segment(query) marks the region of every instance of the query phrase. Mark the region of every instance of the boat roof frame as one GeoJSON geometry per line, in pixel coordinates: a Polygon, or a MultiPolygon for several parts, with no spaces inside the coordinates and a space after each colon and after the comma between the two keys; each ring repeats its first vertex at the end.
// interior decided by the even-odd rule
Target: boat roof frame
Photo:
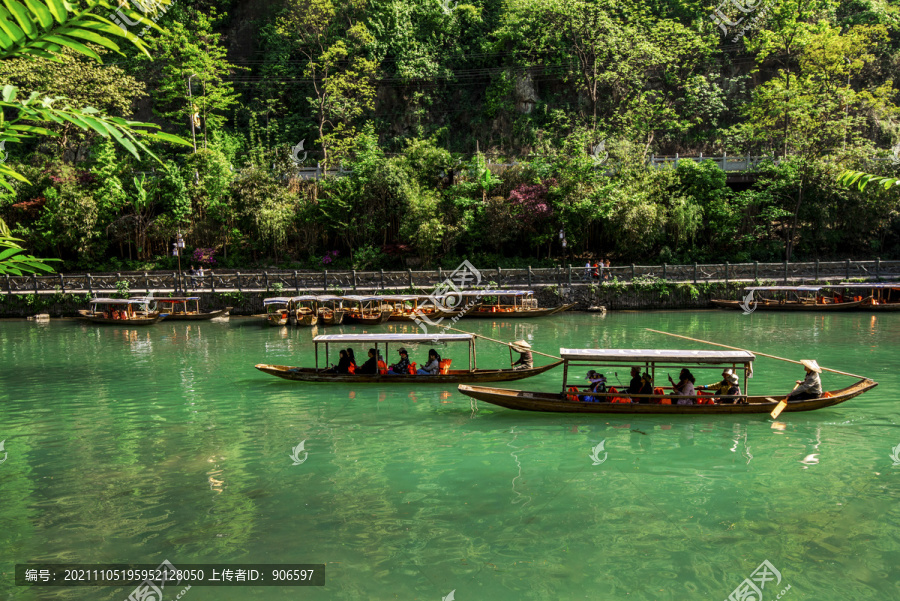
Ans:
{"type": "Polygon", "coordinates": [[[649,363],[653,364],[662,362],[687,365],[717,365],[750,364],[755,360],[756,356],[748,351],[672,350],[666,349],[576,349],[560,348],[559,356],[568,362],[644,363],[649,363]]]}
{"type": "Polygon", "coordinates": [[[321,343],[372,342],[402,342],[408,344],[430,342],[451,342],[474,341],[475,336],[470,334],[420,334],[388,333],[384,334],[343,334],[319,335],[313,338],[313,342],[317,344],[321,343]]]}

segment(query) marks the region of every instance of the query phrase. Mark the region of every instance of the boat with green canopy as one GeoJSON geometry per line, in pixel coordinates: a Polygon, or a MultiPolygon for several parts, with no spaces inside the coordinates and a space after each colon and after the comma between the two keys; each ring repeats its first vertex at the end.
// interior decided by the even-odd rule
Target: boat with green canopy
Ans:
{"type": "Polygon", "coordinates": [[[369,382],[430,383],[490,382],[519,380],[539,374],[554,368],[563,362],[557,361],[543,366],[524,369],[478,369],[474,334],[394,334],[358,334],[318,335],[313,340],[315,347],[315,367],[296,367],[280,365],[256,364],[256,368],[266,373],[286,379],[313,382],[329,382],[362,383],[369,382]],[[436,375],[416,375],[414,365],[411,374],[387,374],[386,365],[380,366],[378,374],[343,374],[334,372],[327,361],[335,358],[330,354],[354,344],[364,345],[358,354],[362,358],[369,348],[374,348],[378,357],[382,348],[384,357],[389,357],[390,345],[428,345],[432,347],[442,347],[450,343],[464,343],[469,351],[467,369],[451,369],[453,359],[443,358],[440,373],[436,375]],[[320,358],[320,346],[323,353],[320,358]]]}
{"type": "MultiPolygon", "coordinates": [[[[461,385],[457,388],[461,393],[474,399],[507,408],[530,411],[576,413],[669,414],[705,415],[709,414],[770,413],[779,405],[780,400],[771,395],[747,395],[747,388],[755,355],[748,351],[665,350],[661,349],[573,349],[561,348],[560,355],[564,361],[562,389],[558,392],[510,390],[481,386],[461,385]],[[639,366],[654,382],[657,370],[689,368],[693,370],[713,370],[730,369],[734,375],[743,375],[743,394],[731,396],[717,394],[713,396],[698,394],[687,396],[671,396],[672,387],[654,387],[652,394],[631,394],[624,390],[601,393],[582,389],[584,378],[579,368],[589,367],[613,370],[639,366]],[[693,404],[677,404],[676,399],[691,398],[693,404]]],[[[833,406],[855,397],[875,387],[877,383],[866,377],[847,387],[825,392],[819,398],[787,402],[784,412],[807,411],[833,406]]]]}

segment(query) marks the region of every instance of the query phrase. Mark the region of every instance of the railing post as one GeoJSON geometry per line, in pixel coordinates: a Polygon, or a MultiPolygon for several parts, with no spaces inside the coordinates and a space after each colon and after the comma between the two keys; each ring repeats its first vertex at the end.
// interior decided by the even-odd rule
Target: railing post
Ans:
{"type": "Polygon", "coordinates": [[[693,262],[693,280],[694,284],[697,284],[697,270],[698,266],[697,262],[693,262]]]}
{"type": "Polygon", "coordinates": [[[353,290],[356,291],[357,289],[357,278],[356,269],[352,270],[352,282],[353,290]]]}
{"type": "Polygon", "coordinates": [[[148,273],[144,270],[144,276],[145,290],[148,295],[150,293],[149,282],[149,277],[148,273]]]}
{"type": "Polygon", "coordinates": [[[814,281],[818,283],[819,277],[819,260],[817,257],[815,261],[814,276],[814,281]]]}
{"type": "Polygon", "coordinates": [[[726,287],[729,283],[729,262],[726,261],[724,265],[725,281],[726,287]]]}
{"type": "Polygon", "coordinates": [[[556,267],[557,271],[557,280],[558,288],[562,288],[561,270],[560,266],[558,263],[556,267]]]}
{"type": "Polygon", "coordinates": [[[759,263],[758,261],[754,261],[754,280],[755,282],[759,280],[758,273],[758,269],[759,263]]]}
{"type": "Polygon", "coordinates": [[[437,272],[438,270],[438,275],[437,284],[441,283],[443,279],[442,273],[442,269],[439,265],[437,272]]]}
{"type": "Polygon", "coordinates": [[[214,274],[213,269],[209,271],[210,284],[210,288],[212,293],[214,294],[215,292],[215,285],[214,274]]]}
{"type": "Polygon", "coordinates": [[[568,263],[567,276],[568,282],[568,286],[571,287],[572,283],[572,265],[568,263]]]}
{"type": "Polygon", "coordinates": [[[850,279],[850,263],[851,263],[850,259],[847,259],[845,265],[845,272],[846,274],[845,279],[848,280],[850,279]]]}
{"type": "Polygon", "coordinates": [[[7,291],[8,294],[11,294],[11,288],[10,277],[8,273],[5,276],[7,291]]]}
{"type": "Polygon", "coordinates": [[[502,270],[500,266],[498,265],[497,269],[498,275],[497,280],[498,284],[498,288],[502,288],[502,270]]]}
{"type": "Polygon", "coordinates": [[[635,265],[633,262],[631,265],[631,281],[634,281],[635,277],[635,265]]]}
{"type": "Polygon", "coordinates": [[[532,269],[530,265],[529,264],[527,271],[528,280],[528,284],[529,288],[532,286],[532,269]]]}
{"type": "Polygon", "coordinates": [[[38,284],[37,277],[35,273],[32,273],[32,276],[34,291],[35,294],[38,294],[38,284]]]}
{"type": "Polygon", "coordinates": [[[787,284],[788,280],[788,261],[784,259],[783,264],[783,280],[784,284],[787,284]]]}
{"type": "Polygon", "coordinates": [[[326,268],[323,273],[323,290],[327,292],[328,288],[327,280],[328,272],[326,268]]]}
{"type": "Polygon", "coordinates": [[[269,290],[269,282],[268,275],[267,271],[264,271],[264,279],[265,291],[268,292],[269,290]]]}
{"type": "Polygon", "coordinates": [[[242,291],[241,280],[241,275],[239,271],[237,271],[236,274],[236,279],[238,291],[240,292],[242,291]]]}
{"type": "Polygon", "coordinates": [[[880,279],[880,257],[876,257],[876,279],[880,279]]]}
{"type": "Polygon", "coordinates": [[[92,277],[90,273],[87,273],[86,275],[88,283],[88,289],[89,295],[93,296],[92,281],[92,277]]]}
{"type": "Polygon", "coordinates": [[[663,263],[662,270],[662,279],[665,280],[667,279],[667,264],[665,263],[663,263]]]}
{"type": "Polygon", "coordinates": [[[383,291],[385,290],[384,277],[384,271],[382,268],[380,271],[380,276],[381,290],[383,291]]]}
{"type": "Polygon", "coordinates": [[[413,288],[413,279],[412,272],[411,268],[408,268],[408,284],[411,291],[413,288]]]}
{"type": "Polygon", "coordinates": [[[60,289],[63,294],[65,294],[65,284],[63,276],[61,272],[59,275],[60,285],[60,289]]]}
{"type": "Polygon", "coordinates": [[[298,274],[297,270],[294,270],[293,273],[294,282],[295,286],[295,290],[299,295],[299,281],[298,274]]]}

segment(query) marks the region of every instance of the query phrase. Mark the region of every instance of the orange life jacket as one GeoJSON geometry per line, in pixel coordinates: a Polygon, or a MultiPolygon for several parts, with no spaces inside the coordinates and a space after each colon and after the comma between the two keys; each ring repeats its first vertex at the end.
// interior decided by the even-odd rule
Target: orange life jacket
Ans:
{"type": "MultiPolygon", "coordinates": [[[[632,403],[631,399],[627,397],[614,397],[609,401],[612,403],[632,403]]],[[[618,393],[618,390],[614,387],[610,387],[608,391],[610,393],[618,393]]]]}
{"type": "Polygon", "coordinates": [[[355,363],[351,363],[348,367],[348,373],[350,374],[354,374],[356,373],[356,369],[357,367],[355,363]]]}
{"type": "Polygon", "coordinates": [[[416,375],[416,365],[418,365],[414,362],[411,362],[408,366],[408,374],[412,375],[416,375]]]}
{"type": "Polygon", "coordinates": [[[452,361],[451,359],[442,359],[439,363],[439,373],[443,375],[447,375],[449,373],[449,369],[452,361]]]}
{"type": "Polygon", "coordinates": [[[388,371],[386,362],[380,360],[377,362],[379,373],[382,375],[386,375],[388,371]]]}
{"type": "Polygon", "coordinates": [[[574,386],[570,386],[567,390],[571,393],[577,393],[575,394],[571,394],[567,395],[567,399],[571,402],[579,402],[580,398],[577,396],[578,388],[574,386]]]}

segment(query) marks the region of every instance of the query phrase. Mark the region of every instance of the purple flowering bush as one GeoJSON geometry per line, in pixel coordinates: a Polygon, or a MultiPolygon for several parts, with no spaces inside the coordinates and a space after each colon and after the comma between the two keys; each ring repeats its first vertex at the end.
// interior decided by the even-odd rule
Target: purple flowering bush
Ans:
{"type": "Polygon", "coordinates": [[[548,197],[549,188],[556,185],[556,179],[549,179],[539,184],[522,184],[511,191],[509,201],[513,206],[518,208],[517,212],[522,220],[529,226],[534,226],[548,220],[555,213],[548,197]]]}
{"type": "Polygon", "coordinates": [[[194,262],[209,266],[215,265],[217,262],[214,256],[217,251],[213,248],[195,248],[192,258],[194,262]]]}
{"type": "Polygon", "coordinates": [[[321,263],[326,265],[331,263],[339,254],[339,250],[333,250],[331,251],[327,251],[321,260],[321,263]]]}

